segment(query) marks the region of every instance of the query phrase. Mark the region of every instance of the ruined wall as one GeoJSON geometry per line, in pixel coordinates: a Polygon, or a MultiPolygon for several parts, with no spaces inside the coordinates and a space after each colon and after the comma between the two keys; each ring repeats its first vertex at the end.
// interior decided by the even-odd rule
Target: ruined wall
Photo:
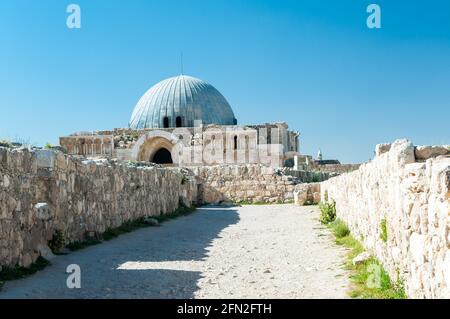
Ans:
{"type": "Polygon", "coordinates": [[[250,202],[288,202],[293,201],[293,193],[294,187],[298,182],[295,178],[282,174],[279,170],[266,166],[258,164],[248,164],[246,165],[225,165],[194,167],[190,168],[197,177],[202,189],[200,196],[203,202],[208,203],[231,202],[239,202],[243,201],[250,202]]]}
{"type": "Polygon", "coordinates": [[[284,167],[280,169],[282,170],[283,174],[292,176],[298,178],[301,182],[306,183],[312,183],[324,181],[330,178],[338,175],[339,174],[325,172],[306,170],[297,170],[292,168],[286,167],[284,167]]]}
{"type": "Polygon", "coordinates": [[[321,165],[313,164],[308,167],[309,171],[310,170],[326,173],[334,173],[339,174],[351,172],[358,169],[359,168],[361,164],[327,164],[321,165]]]}
{"type": "Polygon", "coordinates": [[[120,226],[124,221],[133,220],[142,217],[170,213],[178,207],[180,199],[188,205],[195,200],[197,187],[195,179],[189,176],[185,177],[178,168],[169,169],[157,167],[133,165],[106,160],[92,161],[85,161],[51,151],[40,150],[30,151],[26,149],[12,150],[0,147],[0,265],[12,266],[17,265],[29,266],[39,255],[46,246],[56,230],[61,230],[68,242],[84,240],[87,231],[104,232],[107,228],[120,226]]]}
{"type": "Polygon", "coordinates": [[[399,140],[388,147],[377,147],[377,157],[370,162],[362,165],[359,170],[333,178],[321,183],[321,195],[323,200],[326,191],[329,198],[336,201],[337,216],[348,224],[355,237],[361,239],[365,246],[377,256],[395,280],[398,272],[404,281],[406,290],[409,296],[415,298],[450,298],[450,152],[448,147],[415,147],[408,140],[399,140]],[[386,220],[387,230],[387,242],[381,240],[382,220],[386,220]]]}

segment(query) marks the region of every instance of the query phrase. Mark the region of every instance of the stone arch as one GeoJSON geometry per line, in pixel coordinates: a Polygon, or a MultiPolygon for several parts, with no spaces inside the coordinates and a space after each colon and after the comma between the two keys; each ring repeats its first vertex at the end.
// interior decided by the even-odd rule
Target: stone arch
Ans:
{"type": "Polygon", "coordinates": [[[170,152],[173,164],[180,165],[180,159],[183,146],[181,141],[179,140],[177,136],[169,132],[159,130],[155,130],[147,133],[141,136],[136,142],[131,151],[131,159],[139,161],[150,161],[154,159],[155,154],[163,148],[170,152]]]}

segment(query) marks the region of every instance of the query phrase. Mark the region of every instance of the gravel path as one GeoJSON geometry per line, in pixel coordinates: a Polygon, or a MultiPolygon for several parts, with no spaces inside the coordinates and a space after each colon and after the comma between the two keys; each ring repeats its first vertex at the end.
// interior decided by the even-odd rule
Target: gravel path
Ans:
{"type": "Polygon", "coordinates": [[[265,206],[221,207],[202,207],[194,214],[166,222],[160,227],[145,228],[123,235],[116,239],[53,259],[52,265],[28,278],[6,283],[0,293],[0,298],[212,298],[345,298],[348,287],[348,275],[342,268],[345,252],[334,244],[332,237],[317,220],[318,210],[314,207],[302,207],[291,205],[269,205],[265,206]],[[70,264],[78,264],[81,268],[81,289],[67,289],[65,268],[70,264]]]}

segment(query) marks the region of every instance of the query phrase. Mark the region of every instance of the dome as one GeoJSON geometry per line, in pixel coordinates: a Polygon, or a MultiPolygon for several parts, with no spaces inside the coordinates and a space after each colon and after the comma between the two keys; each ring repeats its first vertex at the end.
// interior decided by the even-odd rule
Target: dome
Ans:
{"type": "Polygon", "coordinates": [[[211,85],[199,79],[189,76],[181,75],[161,81],[149,89],[141,98],[135,107],[128,126],[133,129],[154,128],[181,127],[194,127],[194,120],[202,120],[202,124],[232,125],[237,124],[232,108],[220,92],[211,85]]]}

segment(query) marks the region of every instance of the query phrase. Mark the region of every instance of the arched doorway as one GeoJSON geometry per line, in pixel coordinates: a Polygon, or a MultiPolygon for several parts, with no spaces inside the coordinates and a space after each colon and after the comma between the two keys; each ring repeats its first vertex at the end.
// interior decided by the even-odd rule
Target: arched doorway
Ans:
{"type": "Polygon", "coordinates": [[[172,156],[171,155],[170,151],[165,148],[161,148],[157,151],[156,151],[151,160],[151,162],[158,164],[173,164],[172,156]]]}

